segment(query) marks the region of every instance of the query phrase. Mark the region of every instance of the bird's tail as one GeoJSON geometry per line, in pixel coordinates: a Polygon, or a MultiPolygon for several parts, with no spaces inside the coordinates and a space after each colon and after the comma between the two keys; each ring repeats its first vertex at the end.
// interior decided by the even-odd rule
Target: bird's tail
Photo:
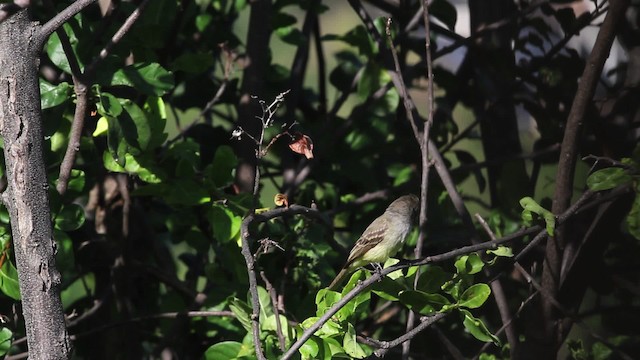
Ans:
{"type": "Polygon", "coordinates": [[[336,289],[344,279],[346,276],[350,274],[351,270],[347,267],[342,269],[341,270],[336,276],[329,286],[328,287],[329,290],[333,290],[335,291],[336,289]]]}

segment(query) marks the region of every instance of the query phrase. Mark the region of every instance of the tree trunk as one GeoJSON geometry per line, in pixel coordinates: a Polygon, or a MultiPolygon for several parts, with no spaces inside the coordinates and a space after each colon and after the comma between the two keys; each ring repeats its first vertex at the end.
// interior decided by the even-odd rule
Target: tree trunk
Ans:
{"type": "Polygon", "coordinates": [[[52,224],[49,203],[48,186],[43,155],[43,138],[38,73],[40,47],[37,40],[40,26],[30,20],[27,11],[21,11],[0,22],[0,133],[3,139],[8,187],[1,197],[10,214],[14,249],[19,279],[30,359],[69,359],[71,349],[60,297],[60,274],[55,265],[56,243],[52,235],[52,224]]]}

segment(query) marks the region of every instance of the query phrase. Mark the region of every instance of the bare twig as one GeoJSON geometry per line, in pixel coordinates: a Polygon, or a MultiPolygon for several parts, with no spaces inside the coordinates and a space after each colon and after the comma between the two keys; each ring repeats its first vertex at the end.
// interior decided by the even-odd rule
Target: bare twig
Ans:
{"type": "Polygon", "coordinates": [[[277,304],[278,302],[276,292],[274,288],[268,279],[263,271],[260,272],[261,277],[265,283],[266,289],[271,299],[273,313],[274,313],[276,325],[276,331],[278,338],[280,349],[281,351],[285,351],[286,346],[284,334],[283,334],[280,320],[280,316],[277,304]]]}

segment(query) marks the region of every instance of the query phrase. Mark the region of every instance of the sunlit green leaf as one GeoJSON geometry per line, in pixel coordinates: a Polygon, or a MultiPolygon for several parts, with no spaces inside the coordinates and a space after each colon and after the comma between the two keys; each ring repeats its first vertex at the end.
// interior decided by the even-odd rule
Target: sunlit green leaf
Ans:
{"type": "Polygon", "coordinates": [[[13,335],[13,333],[9,328],[3,327],[0,330],[0,356],[7,354],[7,353],[11,347],[13,335]]]}
{"type": "Polygon", "coordinates": [[[458,301],[459,306],[469,308],[477,308],[481,306],[488,298],[491,293],[490,287],[486,284],[482,283],[478,283],[471,286],[464,291],[459,297],[458,301]]]}
{"type": "Polygon", "coordinates": [[[232,360],[241,359],[245,356],[252,354],[252,348],[244,344],[238,342],[230,341],[226,341],[217,343],[209,347],[204,354],[204,358],[207,360],[232,360]]]}
{"type": "Polygon", "coordinates": [[[455,262],[455,266],[459,274],[471,274],[469,275],[475,274],[479,272],[483,269],[484,265],[482,260],[477,253],[470,253],[472,254],[460,256],[455,262]]]}
{"type": "Polygon", "coordinates": [[[492,249],[485,251],[489,254],[493,254],[500,257],[513,257],[513,252],[511,248],[509,247],[504,246],[500,245],[497,249],[492,249]]]}
{"type": "Polygon", "coordinates": [[[590,190],[597,191],[608,190],[624,184],[630,183],[632,178],[625,169],[616,167],[611,167],[609,168],[601,169],[591,174],[587,179],[587,184],[590,190]]]}
{"type": "Polygon", "coordinates": [[[492,342],[498,346],[500,346],[500,340],[488,330],[485,324],[479,319],[474,317],[468,310],[460,309],[461,313],[463,316],[463,324],[465,328],[472,335],[477,339],[484,342],[492,342]]]}
{"type": "Polygon", "coordinates": [[[157,63],[137,63],[126,67],[116,72],[111,81],[111,85],[119,85],[132,87],[144,94],[160,96],[165,94],[174,87],[174,81],[173,74],[165,69],[157,63]]]}
{"type": "Polygon", "coordinates": [[[348,325],[347,331],[345,334],[343,342],[343,347],[346,353],[353,358],[358,359],[364,358],[369,354],[363,349],[363,345],[361,345],[357,342],[355,329],[352,324],[349,323],[348,325]]]}

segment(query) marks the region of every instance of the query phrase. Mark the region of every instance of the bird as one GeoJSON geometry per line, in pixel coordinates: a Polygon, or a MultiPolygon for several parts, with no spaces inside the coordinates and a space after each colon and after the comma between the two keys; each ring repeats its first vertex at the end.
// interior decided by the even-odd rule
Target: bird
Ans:
{"type": "Polygon", "coordinates": [[[359,268],[373,263],[379,270],[382,262],[383,263],[396,254],[401,247],[412,226],[413,220],[419,206],[419,199],[416,195],[410,194],[400,197],[391,203],[382,215],[375,219],[365,230],[353,247],[345,264],[328,287],[331,290],[335,290],[347,275],[359,268]]]}

